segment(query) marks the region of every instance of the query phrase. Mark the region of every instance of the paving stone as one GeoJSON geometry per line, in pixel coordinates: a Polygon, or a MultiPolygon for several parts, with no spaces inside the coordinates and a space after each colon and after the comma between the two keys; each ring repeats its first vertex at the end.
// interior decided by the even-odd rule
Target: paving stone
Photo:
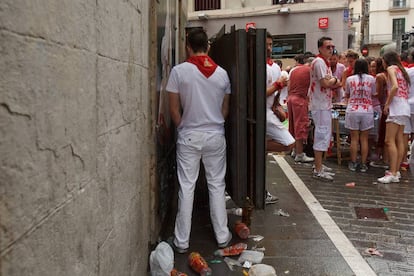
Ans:
{"type": "Polygon", "coordinates": [[[326,160],[326,165],[335,169],[336,174],[332,183],[316,183],[310,180],[312,175],[304,169],[300,169],[298,164],[294,164],[289,157],[284,157],[325,209],[331,210],[329,214],[348,238],[360,252],[369,247],[376,247],[384,253],[384,257],[368,256],[363,256],[378,275],[414,275],[413,257],[414,253],[414,200],[414,184],[414,171],[404,173],[400,184],[385,184],[375,183],[377,178],[384,174],[382,169],[371,168],[363,176],[359,173],[349,173],[346,163],[339,167],[333,158],[326,160]],[[357,206],[362,207],[384,207],[388,208],[387,214],[389,221],[376,220],[372,219],[358,220],[352,209],[357,206]],[[343,183],[356,182],[355,188],[346,188],[343,183]],[[349,217],[350,213],[355,216],[349,217]]]}

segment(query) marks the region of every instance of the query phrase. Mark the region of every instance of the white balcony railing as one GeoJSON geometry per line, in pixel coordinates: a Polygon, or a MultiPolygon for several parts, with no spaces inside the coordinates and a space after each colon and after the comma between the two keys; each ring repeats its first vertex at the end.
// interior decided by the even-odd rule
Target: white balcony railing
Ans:
{"type": "Polygon", "coordinates": [[[364,42],[366,44],[387,44],[393,41],[393,39],[392,34],[376,34],[374,35],[369,35],[369,37],[367,40],[365,37],[364,42]]]}

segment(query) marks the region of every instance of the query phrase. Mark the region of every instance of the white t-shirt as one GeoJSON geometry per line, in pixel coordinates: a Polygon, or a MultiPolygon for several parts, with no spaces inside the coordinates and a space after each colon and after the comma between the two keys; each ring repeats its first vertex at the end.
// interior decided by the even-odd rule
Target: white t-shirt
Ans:
{"type": "MultiPolygon", "coordinates": [[[[267,96],[266,103],[266,114],[267,128],[272,127],[277,127],[282,129],[285,128],[284,126],[273,112],[271,108],[273,104],[275,96],[275,93],[271,94],[273,95],[267,96]]],[[[276,81],[281,78],[281,70],[279,66],[275,63],[271,64],[270,66],[267,62],[266,66],[267,82],[267,86],[265,87],[269,87],[276,81]]]]}
{"type": "Polygon", "coordinates": [[[408,101],[410,105],[411,114],[414,114],[414,67],[410,67],[412,68],[406,68],[406,70],[410,78],[411,84],[409,88],[409,92],[408,101]]]}
{"type": "Polygon", "coordinates": [[[376,92],[375,79],[373,76],[366,74],[362,74],[361,77],[359,75],[355,75],[349,76],[346,80],[345,94],[350,96],[349,97],[346,112],[349,113],[374,113],[373,108],[372,97],[376,92]]]}
{"type": "Polygon", "coordinates": [[[310,101],[310,111],[325,110],[331,110],[332,106],[332,88],[325,88],[321,87],[320,80],[324,78],[331,78],[332,74],[330,66],[328,66],[323,58],[317,57],[312,61],[310,74],[311,76],[311,80],[309,89],[308,94],[310,101]]]}
{"type": "Polygon", "coordinates": [[[184,62],[172,68],[172,70],[166,88],[167,92],[179,93],[183,112],[180,124],[177,128],[178,133],[183,133],[189,131],[196,131],[220,133],[224,134],[224,124],[225,120],[222,114],[222,105],[225,94],[230,94],[231,90],[230,81],[227,73],[222,67],[218,66],[213,74],[207,79],[194,64],[188,62],[184,62]]]}
{"type": "MultiPolygon", "coordinates": [[[[408,103],[409,92],[409,88],[407,83],[404,78],[403,74],[399,68],[398,66],[392,65],[394,68],[396,72],[396,76],[398,85],[398,88],[389,106],[389,115],[390,117],[399,116],[410,116],[410,106],[408,103]]],[[[387,82],[388,87],[388,91],[390,91],[391,86],[391,82],[387,82]]]]}
{"type": "MultiPolygon", "coordinates": [[[[267,84],[266,87],[269,87],[276,81],[281,77],[281,70],[279,66],[275,63],[274,63],[271,65],[270,66],[267,62],[266,67],[266,73],[267,75],[266,80],[267,84]]],[[[275,94],[272,95],[267,97],[266,102],[266,108],[270,110],[273,104],[275,94]]]]}

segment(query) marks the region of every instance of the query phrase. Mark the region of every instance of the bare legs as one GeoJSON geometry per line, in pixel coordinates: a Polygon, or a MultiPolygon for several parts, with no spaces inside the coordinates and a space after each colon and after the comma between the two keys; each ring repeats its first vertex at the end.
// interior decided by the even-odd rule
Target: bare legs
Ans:
{"type": "Polygon", "coordinates": [[[369,134],[369,130],[365,130],[360,132],[360,136],[361,152],[361,160],[362,164],[366,164],[369,150],[369,144],[368,140],[369,134]]]}
{"type": "Polygon", "coordinates": [[[409,148],[408,148],[409,134],[405,134],[404,132],[403,137],[403,144],[405,147],[404,151],[405,153],[402,157],[401,162],[408,162],[407,155],[406,153],[408,152],[409,148]]]}
{"type": "Polygon", "coordinates": [[[303,139],[296,139],[295,148],[296,155],[297,154],[302,154],[303,152],[303,139]]]}
{"type": "Polygon", "coordinates": [[[385,147],[388,154],[390,167],[390,172],[395,176],[397,172],[405,150],[403,134],[404,126],[400,125],[390,122],[388,122],[386,126],[385,147]]]}
{"type": "Polygon", "coordinates": [[[359,130],[352,130],[350,131],[351,137],[351,142],[350,149],[351,161],[355,163],[357,160],[357,156],[359,141],[359,130]]]}
{"type": "Polygon", "coordinates": [[[315,170],[316,172],[320,172],[322,171],[322,167],[323,153],[325,152],[321,151],[314,150],[314,154],[315,170]]]}

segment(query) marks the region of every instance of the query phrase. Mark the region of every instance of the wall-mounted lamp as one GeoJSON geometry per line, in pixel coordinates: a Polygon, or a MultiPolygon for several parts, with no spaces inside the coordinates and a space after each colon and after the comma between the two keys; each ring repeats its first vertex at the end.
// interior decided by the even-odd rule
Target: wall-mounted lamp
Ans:
{"type": "Polygon", "coordinates": [[[208,20],[208,15],[204,13],[200,13],[199,15],[198,13],[198,18],[201,20],[208,20]]]}
{"type": "Polygon", "coordinates": [[[282,7],[279,11],[279,13],[288,14],[290,13],[290,8],[286,7],[282,7]]]}

